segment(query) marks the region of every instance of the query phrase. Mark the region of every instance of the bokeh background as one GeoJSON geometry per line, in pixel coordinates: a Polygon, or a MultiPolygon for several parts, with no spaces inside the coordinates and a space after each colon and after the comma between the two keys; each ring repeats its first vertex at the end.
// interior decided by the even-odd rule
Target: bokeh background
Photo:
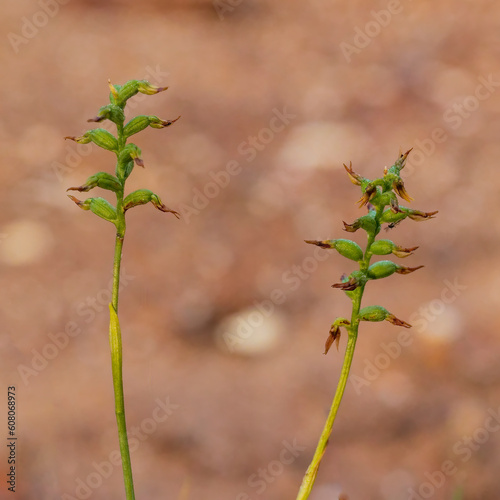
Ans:
{"type": "MultiPolygon", "coordinates": [[[[269,2],[256,0],[180,1],[21,0],[4,2],[1,18],[0,211],[2,429],[6,439],[6,387],[16,385],[18,408],[18,500],[124,499],[121,468],[111,464],[117,448],[107,329],[114,232],[111,225],[76,207],[64,193],[97,171],[114,171],[111,153],[62,139],[82,134],[108,97],[107,79],[119,84],[136,77],[170,89],[158,95],[131,99],[127,115],[155,114],[164,119],[182,118],[166,130],[149,129],[135,137],[147,168],[134,170],[127,188],[150,188],[182,215],[181,221],[148,205],[129,212],[123,263],[125,275],[120,308],[124,347],[124,377],[128,423],[135,436],[132,458],[138,499],[273,500],[294,498],[321,431],[339,375],[346,338],[325,357],[323,347],[332,320],[351,311],[345,294],[329,287],[355,266],[335,253],[318,253],[302,240],[344,237],[342,220],[351,222],[365,212],[356,205],[360,189],[350,183],[341,164],[352,160],[354,170],[372,179],[394,162],[400,149],[414,148],[403,175],[415,209],[440,211],[437,218],[424,222],[406,221],[383,235],[404,246],[421,246],[403,265],[426,265],[416,273],[369,284],[364,304],[379,303],[415,326],[408,333],[387,323],[362,325],[351,377],[311,500],[497,499],[500,488],[500,374],[498,333],[500,298],[498,191],[500,146],[500,6],[492,1],[269,2]]],[[[1,447],[2,498],[14,498],[5,485],[6,449],[1,447]]],[[[363,233],[352,237],[362,244],[363,233]]]]}

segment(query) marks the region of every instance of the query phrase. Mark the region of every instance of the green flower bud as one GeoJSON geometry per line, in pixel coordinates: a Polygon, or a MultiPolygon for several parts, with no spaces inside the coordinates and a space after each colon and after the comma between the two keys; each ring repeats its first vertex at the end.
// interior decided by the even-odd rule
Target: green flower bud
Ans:
{"type": "Polygon", "coordinates": [[[141,115],[134,118],[127,123],[124,128],[124,133],[125,137],[129,137],[143,130],[149,126],[153,128],[163,128],[167,127],[178,120],[180,116],[173,120],[162,120],[155,116],[149,116],[141,115]]]}
{"type": "MultiPolygon", "coordinates": [[[[123,108],[128,100],[132,97],[137,94],[138,90],[138,84],[137,80],[132,80],[127,82],[121,86],[114,86],[116,90],[115,94],[112,89],[111,92],[117,105],[123,108]]],[[[110,85],[111,90],[112,85],[110,85]]]]}
{"type": "Polygon", "coordinates": [[[399,222],[407,217],[407,212],[406,214],[404,207],[400,207],[398,208],[402,211],[396,212],[395,213],[392,209],[388,209],[384,211],[380,219],[381,224],[382,223],[386,223],[395,224],[399,222]]]}
{"type": "Polygon", "coordinates": [[[376,219],[376,210],[371,210],[368,214],[363,216],[359,218],[352,224],[348,224],[343,220],[344,230],[348,232],[355,232],[360,228],[364,230],[370,234],[377,235],[380,231],[380,226],[376,219]]]}
{"type": "Polygon", "coordinates": [[[392,241],[384,239],[375,241],[371,246],[369,250],[371,254],[378,255],[387,255],[392,253],[398,257],[403,258],[411,255],[413,251],[419,247],[405,248],[395,245],[392,241]]]}
{"type": "Polygon", "coordinates": [[[91,122],[100,122],[106,119],[110,120],[116,124],[122,124],[125,118],[123,110],[118,106],[114,104],[110,104],[100,108],[97,116],[86,121],[91,122]]]}
{"type": "Polygon", "coordinates": [[[387,277],[391,275],[398,270],[398,266],[394,262],[386,260],[382,260],[373,264],[369,267],[367,272],[370,279],[379,279],[387,277]]]}
{"type": "Polygon", "coordinates": [[[373,305],[362,308],[359,313],[359,319],[362,321],[378,322],[386,320],[393,324],[397,326],[402,326],[410,329],[411,325],[397,318],[383,307],[377,305],[373,305]]]}
{"type": "Polygon", "coordinates": [[[122,185],[118,179],[114,176],[108,173],[104,172],[100,172],[96,174],[91,176],[87,180],[84,185],[77,187],[71,187],[66,190],[76,190],[82,192],[87,192],[95,187],[99,187],[105,189],[115,192],[120,192],[122,189],[122,185]]]}
{"type": "Polygon", "coordinates": [[[64,139],[70,139],[80,144],[86,144],[92,142],[98,146],[104,149],[112,151],[116,153],[118,149],[118,141],[111,133],[106,130],[101,128],[91,130],[87,131],[82,137],[76,137],[68,136],[64,139]]]}
{"type": "Polygon", "coordinates": [[[115,223],[117,216],[116,209],[106,200],[102,198],[89,198],[82,202],[73,196],[69,195],[67,196],[74,201],[81,209],[86,210],[90,210],[97,215],[102,218],[106,220],[115,223]]]}
{"type": "Polygon", "coordinates": [[[133,169],[134,163],[139,166],[144,167],[143,161],[140,157],[141,151],[139,147],[132,143],[128,143],[123,149],[118,156],[118,160],[116,170],[116,174],[119,179],[123,181],[128,178],[133,169]]]}
{"type": "Polygon", "coordinates": [[[165,128],[169,126],[180,118],[180,114],[176,119],[172,120],[162,120],[155,116],[149,116],[150,122],[150,126],[153,128],[162,129],[160,128],[165,128]]]}
{"type": "Polygon", "coordinates": [[[398,265],[392,261],[384,260],[375,263],[371,265],[368,269],[367,274],[370,279],[379,279],[387,277],[394,273],[403,274],[408,274],[413,272],[425,266],[419,266],[412,268],[398,265]]]}
{"type": "Polygon", "coordinates": [[[439,211],[428,212],[424,212],[400,206],[398,206],[399,211],[395,212],[391,209],[385,210],[381,218],[381,223],[386,223],[395,224],[407,217],[411,218],[412,220],[419,221],[428,220],[433,218],[439,211]]]}
{"type": "Polygon", "coordinates": [[[368,306],[361,309],[359,313],[359,319],[362,321],[368,321],[375,322],[384,321],[390,313],[386,309],[381,306],[375,305],[371,306],[368,306]]]}
{"type": "Polygon", "coordinates": [[[124,108],[128,99],[140,92],[144,94],[151,95],[158,93],[167,89],[169,87],[155,87],[145,80],[140,81],[136,80],[130,80],[121,86],[112,84],[108,81],[111,93],[110,98],[110,102],[116,104],[122,108],[124,108]]]}
{"type": "Polygon", "coordinates": [[[392,241],[384,239],[380,239],[372,243],[369,250],[372,254],[379,255],[387,255],[391,253],[395,245],[392,241]]]}
{"type": "Polygon", "coordinates": [[[135,206],[146,204],[150,202],[160,211],[173,213],[177,218],[180,218],[180,214],[175,211],[170,209],[163,204],[158,196],[151,191],[145,189],[141,189],[135,191],[131,193],[125,198],[124,203],[124,211],[125,211],[135,206]]]}
{"type": "Polygon", "coordinates": [[[325,240],[321,241],[315,240],[305,240],[306,243],[312,244],[328,249],[335,249],[343,256],[350,259],[355,261],[359,261],[363,259],[363,252],[359,245],[354,242],[350,240],[344,239],[337,239],[335,240],[325,240]]]}

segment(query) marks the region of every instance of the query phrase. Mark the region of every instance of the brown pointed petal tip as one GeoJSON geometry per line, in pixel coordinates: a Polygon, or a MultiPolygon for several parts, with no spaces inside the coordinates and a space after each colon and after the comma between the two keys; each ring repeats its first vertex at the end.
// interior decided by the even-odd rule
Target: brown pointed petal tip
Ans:
{"type": "Polygon", "coordinates": [[[353,278],[352,277],[349,281],[341,283],[337,283],[332,285],[332,288],[335,288],[340,289],[346,291],[351,291],[355,290],[358,286],[358,285],[357,281],[353,278]]]}
{"type": "Polygon", "coordinates": [[[400,149],[400,161],[404,162],[407,158],[409,154],[412,150],[414,148],[411,148],[407,151],[404,153],[401,152],[401,147],[400,149]]]}
{"type": "Polygon", "coordinates": [[[177,211],[170,209],[164,205],[162,203],[161,207],[159,204],[157,207],[160,211],[167,213],[171,213],[178,219],[180,219],[180,215],[177,211]]]}
{"type": "Polygon", "coordinates": [[[356,185],[361,185],[361,179],[362,179],[360,175],[353,171],[352,167],[352,163],[351,161],[349,167],[346,166],[348,165],[343,164],[344,167],[352,183],[356,185]]]}
{"type": "Polygon", "coordinates": [[[91,118],[86,121],[88,122],[99,122],[105,119],[104,118],[104,117],[103,117],[98,116],[91,118]]]}
{"type": "Polygon", "coordinates": [[[396,192],[400,197],[409,202],[413,201],[413,199],[408,193],[405,188],[403,181],[396,181],[398,182],[394,182],[393,187],[396,192]]]}
{"type": "MultiPolygon", "coordinates": [[[[83,191],[82,186],[77,186],[79,187],[70,187],[66,189],[66,192],[72,190],[78,191],[81,192],[83,191]]],[[[73,200],[74,201],[73,196],[72,198],[69,194],[68,196],[70,196],[73,200]]]]}
{"type": "Polygon", "coordinates": [[[324,354],[326,355],[330,349],[334,342],[336,342],[337,351],[338,351],[340,338],[341,334],[340,328],[332,325],[332,327],[330,330],[329,335],[325,343],[325,349],[324,354]]]}
{"type": "Polygon", "coordinates": [[[409,213],[408,214],[408,218],[409,216],[412,220],[419,221],[428,220],[434,218],[434,217],[438,212],[439,211],[427,212],[414,211],[409,213]]]}
{"type": "Polygon", "coordinates": [[[396,326],[398,326],[406,328],[410,328],[413,326],[412,325],[404,321],[399,319],[393,315],[389,315],[387,318],[387,321],[396,326]]]}
{"type": "Polygon", "coordinates": [[[316,245],[322,248],[328,249],[332,248],[331,247],[327,242],[319,240],[304,240],[306,243],[316,245]]]}
{"type": "Polygon", "coordinates": [[[138,157],[134,159],[135,164],[143,168],[145,168],[145,166],[143,160],[140,158],[138,157]]]}
{"type": "Polygon", "coordinates": [[[349,224],[344,221],[343,220],[344,227],[344,231],[349,232],[353,232],[358,231],[356,230],[360,228],[358,227],[360,226],[356,227],[355,224],[349,224]]]}
{"type": "Polygon", "coordinates": [[[413,267],[414,268],[409,267],[405,267],[401,266],[396,272],[399,274],[408,274],[413,272],[424,267],[422,264],[421,266],[413,267]]]}
{"type": "Polygon", "coordinates": [[[75,197],[71,195],[67,195],[71,200],[79,206],[80,206],[83,202],[79,200],[75,197]]]}
{"type": "Polygon", "coordinates": [[[75,141],[76,141],[76,137],[74,136],[65,136],[64,138],[65,140],[69,139],[75,141]]]}
{"type": "Polygon", "coordinates": [[[398,257],[403,258],[407,257],[413,254],[413,252],[419,248],[418,246],[409,248],[404,248],[399,246],[392,250],[392,253],[398,257]]]}

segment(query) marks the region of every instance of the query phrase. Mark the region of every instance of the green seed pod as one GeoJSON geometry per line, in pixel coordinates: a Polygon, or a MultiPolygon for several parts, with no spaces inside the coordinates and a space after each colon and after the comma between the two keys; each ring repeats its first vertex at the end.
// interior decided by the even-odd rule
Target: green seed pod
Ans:
{"type": "Polygon", "coordinates": [[[387,277],[391,275],[398,270],[400,266],[391,261],[387,260],[383,260],[375,263],[371,265],[368,269],[367,274],[370,279],[379,279],[387,277]]]}
{"type": "Polygon", "coordinates": [[[129,177],[134,167],[135,163],[132,159],[124,164],[123,168],[120,169],[120,172],[117,172],[117,174],[122,181],[123,183],[129,177]]]}
{"type": "Polygon", "coordinates": [[[127,82],[119,88],[115,87],[117,92],[115,98],[116,104],[122,108],[124,107],[128,99],[129,99],[138,93],[138,80],[132,80],[127,82]]]}
{"type": "Polygon", "coordinates": [[[335,240],[330,240],[336,242],[334,247],[339,253],[339,254],[347,258],[355,261],[359,261],[363,259],[363,252],[359,245],[351,240],[343,239],[339,239],[335,240]]]}
{"type": "Polygon", "coordinates": [[[149,117],[144,115],[139,115],[134,118],[127,123],[124,128],[124,133],[125,137],[129,137],[134,134],[138,133],[148,127],[150,123],[149,117]]]}
{"type": "Polygon", "coordinates": [[[119,192],[122,190],[122,186],[119,180],[114,176],[106,172],[100,172],[96,174],[91,176],[87,180],[84,185],[77,187],[71,187],[66,190],[76,190],[82,192],[87,192],[95,187],[99,187],[105,189],[115,192],[119,192]]]}
{"type": "Polygon", "coordinates": [[[112,151],[116,153],[118,149],[118,142],[116,138],[110,133],[104,129],[98,128],[87,131],[83,136],[79,137],[66,136],[65,139],[70,139],[80,144],[87,144],[91,142],[104,149],[112,151]]]}
{"type": "Polygon", "coordinates": [[[116,168],[116,174],[118,178],[123,181],[128,178],[133,169],[134,163],[140,166],[144,167],[144,163],[140,157],[141,151],[139,147],[132,143],[128,143],[123,149],[118,157],[118,160],[116,168]]]}
{"type": "Polygon", "coordinates": [[[399,206],[400,212],[395,212],[391,209],[388,209],[384,211],[380,219],[381,224],[382,223],[389,223],[394,224],[399,222],[407,217],[407,213],[406,213],[404,208],[399,206]]]}
{"type": "Polygon", "coordinates": [[[363,252],[361,248],[354,242],[350,240],[344,239],[337,239],[335,240],[325,240],[321,241],[315,240],[305,240],[305,242],[310,244],[314,244],[322,248],[329,249],[335,249],[343,256],[352,260],[357,261],[362,260],[363,256],[363,252]]]}
{"type": "Polygon", "coordinates": [[[160,129],[165,128],[176,122],[180,117],[180,114],[176,119],[170,120],[162,120],[155,116],[149,116],[150,122],[150,127],[160,129]]]}
{"type": "Polygon", "coordinates": [[[117,217],[116,209],[109,202],[103,198],[91,198],[90,209],[93,213],[106,220],[114,223],[117,217]]]}
{"type": "Polygon", "coordinates": [[[98,146],[104,149],[111,150],[109,151],[117,152],[118,148],[118,142],[116,138],[112,134],[106,130],[101,128],[97,128],[92,130],[86,133],[91,135],[92,141],[98,146]]]}
{"type": "Polygon", "coordinates": [[[106,200],[102,198],[89,198],[83,201],[78,200],[77,198],[71,195],[67,196],[78,205],[81,209],[86,210],[90,210],[97,215],[102,218],[109,221],[114,223],[117,217],[116,209],[106,200]]]}
{"type": "Polygon", "coordinates": [[[100,108],[97,116],[86,121],[89,122],[100,122],[106,119],[110,120],[116,124],[122,124],[125,118],[123,110],[117,105],[113,104],[109,104],[100,108]]]}
{"type": "Polygon", "coordinates": [[[372,243],[369,249],[370,252],[375,255],[387,255],[392,253],[395,246],[393,242],[389,240],[385,239],[381,239],[372,243]]]}
{"type": "Polygon", "coordinates": [[[124,200],[124,211],[125,211],[136,206],[146,204],[150,202],[159,210],[163,212],[169,212],[174,214],[177,218],[181,217],[179,213],[175,211],[170,209],[163,204],[158,196],[151,191],[146,189],[141,189],[133,192],[128,195],[124,200]]]}
{"type": "Polygon", "coordinates": [[[376,212],[372,209],[368,214],[363,216],[359,218],[352,224],[348,224],[344,221],[344,230],[348,232],[354,232],[358,229],[361,228],[370,234],[377,235],[380,231],[380,226],[377,221],[375,216],[376,212]]]}
{"type": "Polygon", "coordinates": [[[386,320],[392,324],[396,326],[401,326],[410,329],[411,325],[402,320],[399,319],[392,314],[381,306],[373,305],[361,309],[359,313],[359,320],[364,321],[378,322],[386,320]]]}
{"type": "Polygon", "coordinates": [[[386,320],[390,313],[386,309],[381,306],[375,305],[371,306],[368,306],[361,309],[359,313],[359,319],[362,321],[366,321],[377,322],[386,320]]]}
{"type": "Polygon", "coordinates": [[[180,116],[173,120],[162,120],[156,116],[151,116],[139,115],[131,120],[125,125],[124,129],[124,133],[125,137],[129,137],[143,130],[149,126],[159,129],[165,128],[169,126],[178,120],[180,116]]]}

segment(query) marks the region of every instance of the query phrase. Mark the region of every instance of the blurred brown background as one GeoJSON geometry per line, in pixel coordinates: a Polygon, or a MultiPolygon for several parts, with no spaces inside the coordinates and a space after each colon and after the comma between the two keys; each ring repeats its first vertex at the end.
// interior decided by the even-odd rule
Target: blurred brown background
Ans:
{"type": "MultiPolygon", "coordinates": [[[[135,137],[147,168],[134,170],[127,189],[150,188],[183,216],[181,221],[146,206],[129,212],[123,264],[126,276],[120,304],[124,349],[124,377],[128,424],[135,437],[132,455],[137,499],[293,500],[324,423],[340,371],[345,342],[323,357],[323,346],[332,320],[351,311],[345,294],[329,286],[355,266],[332,251],[327,258],[302,240],[346,237],[341,226],[365,213],[355,205],[360,189],[350,183],[341,165],[352,160],[355,171],[373,179],[396,160],[399,148],[415,148],[403,175],[415,209],[440,211],[436,220],[418,223],[409,220],[382,235],[404,246],[421,246],[403,265],[426,267],[410,276],[396,276],[368,285],[364,305],[379,303],[414,325],[407,338],[390,324],[362,324],[351,378],[311,500],[336,500],[342,492],[351,500],[457,499],[496,500],[500,489],[500,409],[498,319],[500,272],[498,265],[498,158],[500,154],[500,8],[497,2],[318,1],[170,1],[4,1],[2,17],[0,142],[2,154],[0,212],[2,429],[6,438],[6,387],[18,388],[18,499],[124,499],[121,468],[111,463],[118,447],[113,402],[107,328],[114,232],[111,225],[72,204],[64,192],[98,171],[114,171],[111,153],[62,140],[65,135],[81,135],[108,97],[107,78],[118,85],[136,77],[170,89],[158,95],[131,99],[127,115],[155,114],[165,119],[183,117],[168,130],[149,129],[135,137]]],[[[14,498],[5,488],[6,450],[1,453],[2,498],[14,498]]],[[[363,244],[361,231],[352,237],[363,244]]]]}

